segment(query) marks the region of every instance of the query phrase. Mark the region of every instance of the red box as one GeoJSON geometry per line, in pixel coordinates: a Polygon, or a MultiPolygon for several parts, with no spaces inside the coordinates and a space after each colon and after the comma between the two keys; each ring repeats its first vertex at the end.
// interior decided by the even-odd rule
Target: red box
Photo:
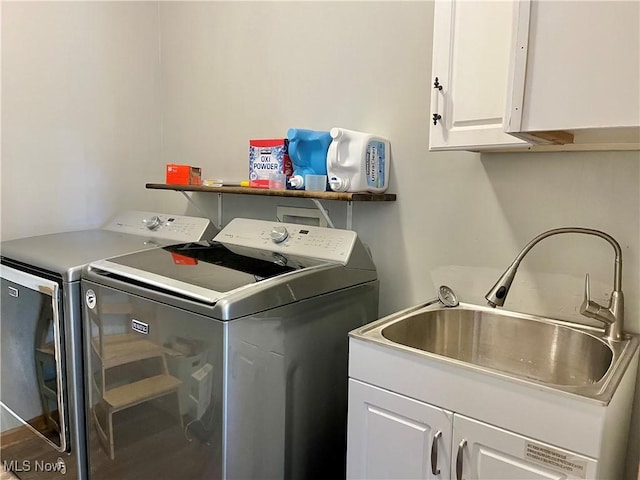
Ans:
{"type": "Polygon", "coordinates": [[[201,168],[199,167],[194,167],[189,165],[177,164],[166,164],[166,184],[189,185],[202,185],[201,168]]]}

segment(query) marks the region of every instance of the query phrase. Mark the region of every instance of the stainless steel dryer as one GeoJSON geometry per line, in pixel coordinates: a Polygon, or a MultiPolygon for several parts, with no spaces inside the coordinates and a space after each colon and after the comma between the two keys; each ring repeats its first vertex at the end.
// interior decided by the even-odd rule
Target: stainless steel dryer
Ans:
{"type": "Polygon", "coordinates": [[[120,214],[99,229],[45,235],[7,241],[0,243],[1,305],[0,321],[1,357],[0,422],[0,453],[4,468],[23,478],[43,479],[48,478],[87,478],[82,360],[80,274],[83,267],[90,261],[121,254],[145,250],[163,245],[213,237],[217,231],[207,219],[193,217],[164,215],[151,212],[130,211],[120,214]]]}
{"type": "Polygon", "coordinates": [[[352,231],[235,218],[215,237],[215,241],[166,247],[91,263],[83,272],[82,285],[85,307],[85,349],[89,375],[86,380],[92,417],[89,434],[91,479],[270,479],[345,478],[348,331],[378,318],[378,279],[371,255],[352,231]]]}

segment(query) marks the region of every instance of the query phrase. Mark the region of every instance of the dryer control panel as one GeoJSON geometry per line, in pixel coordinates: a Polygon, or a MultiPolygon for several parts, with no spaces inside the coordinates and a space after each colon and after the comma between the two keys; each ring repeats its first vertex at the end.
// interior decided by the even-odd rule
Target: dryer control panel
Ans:
{"type": "Polygon", "coordinates": [[[120,232],[128,234],[143,235],[159,239],[174,240],[178,243],[212,239],[216,235],[217,231],[211,221],[205,218],[144,211],[128,211],[117,215],[102,227],[105,230],[120,232]]]}
{"type": "Polygon", "coordinates": [[[228,246],[246,247],[300,257],[308,257],[346,264],[350,257],[357,240],[357,234],[353,231],[296,224],[273,222],[251,219],[235,218],[220,231],[214,240],[228,246]]]}

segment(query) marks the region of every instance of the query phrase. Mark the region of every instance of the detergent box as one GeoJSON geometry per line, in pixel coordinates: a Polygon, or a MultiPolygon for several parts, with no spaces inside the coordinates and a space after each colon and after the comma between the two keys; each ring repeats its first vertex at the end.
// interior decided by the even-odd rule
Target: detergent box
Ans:
{"type": "Polygon", "coordinates": [[[256,188],[269,188],[270,173],[277,173],[284,174],[287,178],[291,176],[293,172],[291,161],[288,154],[288,139],[284,138],[278,139],[255,139],[249,141],[249,186],[256,188]]]}
{"type": "Polygon", "coordinates": [[[201,174],[201,167],[194,167],[190,165],[178,164],[166,164],[166,184],[191,185],[201,185],[202,181],[201,174]]]}

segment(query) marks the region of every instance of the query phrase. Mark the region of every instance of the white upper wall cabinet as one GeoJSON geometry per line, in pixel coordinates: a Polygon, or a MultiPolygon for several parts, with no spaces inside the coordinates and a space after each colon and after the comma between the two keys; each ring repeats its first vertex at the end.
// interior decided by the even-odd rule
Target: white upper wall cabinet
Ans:
{"type": "Polygon", "coordinates": [[[526,142],[505,133],[503,128],[509,64],[513,31],[514,3],[510,2],[450,0],[436,2],[434,13],[433,57],[432,72],[432,103],[429,150],[473,150],[509,148],[527,146],[526,142]]]}
{"type": "Polygon", "coordinates": [[[555,142],[591,146],[595,149],[640,149],[640,4],[637,0],[625,1],[565,1],[521,0],[515,2],[514,21],[516,42],[512,51],[505,130],[535,143],[555,142]]]}
{"type": "Polygon", "coordinates": [[[640,149],[640,1],[605,1],[575,2],[540,0],[491,1],[439,0],[435,3],[431,97],[430,150],[463,150],[482,151],[515,150],[609,150],[640,149]]]}

